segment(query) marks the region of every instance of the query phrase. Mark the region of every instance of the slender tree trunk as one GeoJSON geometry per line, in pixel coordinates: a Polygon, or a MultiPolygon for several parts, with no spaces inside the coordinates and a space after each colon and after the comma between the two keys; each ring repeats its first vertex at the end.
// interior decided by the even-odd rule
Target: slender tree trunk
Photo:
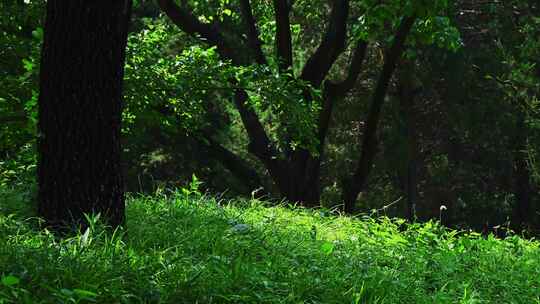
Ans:
{"type": "Polygon", "coordinates": [[[405,46],[405,41],[416,19],[416,16],[408,16],[403,18],[395,35],[393,43],[385,58],[385,62],[377,83],[368,115],[365,129],[362,140],[360,159],[356,169],[351,177],[344,182],[343,190],[344,212],[349,213],[354,212],[356,199],[361,192],[365,190],[367,180],[372,168],[373,163],[377,150],[377,130],[382,108],[393,73],[404,50],[405,46]]]}
{"type": "Polygon", "coordinates": [[[412,221],[416,216],[416,209],[418,193],[417,188],[417,161],[418,147],[415,116],[414,113],[414,105],[416,97],[420,90],[421,85],[415,76],[414,69],[414,63],[405,61],[398,79],[398,85],[400,109],[404,131],[406,138],[406,165],[404,174],[405,178],[405,190],[406,198],[405,214],[406,218],[412,221]]]}
{"type": "Polygon", "coordinates": [[[526,153],[527,147],[527,142],[525,122],[525,115],[521,112],[518,118],[516,132],[514,152],[514,186],[515,204],[513,208],[513,230],[520,231],[530,225],[531,225],[531,194],[530,173],[527,162],[527,157],[526,153]]]}
{"type": "Polygon", "coordinates": [[[100,212],[112,226],[121,225],[124,219],[124,189],[120,163],[120,128],[122,105],[121,101],[123,72],[128,23],[131,9],[131,0],[98,0],[94,1],[74,0],[66,1],[48,0],[44,42],[42,52],[40,80],[39,115],[38,212],[53,227],[82,222],[85,213],[100,212]]]}

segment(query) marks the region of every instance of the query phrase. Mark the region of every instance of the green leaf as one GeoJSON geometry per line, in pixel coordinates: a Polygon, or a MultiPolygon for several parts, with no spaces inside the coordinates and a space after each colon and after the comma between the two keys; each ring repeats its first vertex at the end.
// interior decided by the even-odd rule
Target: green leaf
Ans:
{"type": "Polygon", "coordinates": [[[32,35],[35,39],[42,40],[43,38],[43,34],[44,32],[42,27],[40,27],[36,28],[33,32],[32,30],[32,35]]]}
{"type": "Polygon", "coordinates": [[[59,291],[64,295],[68,297],[72,297],[74,293],[73,291],[72,291],[68,289],[64,288],[59,291]]]}
{"type": "Polygon", "coordinates": [[[79,296],[79,297],[84,298],[94,298],[98,296],[97,293],[91,291],[79,289],[73,289],[73,292],[79,296]]]}
{"type": "Polygon", "coordinates": [[[33,70],[34,68],[34,63],[31,61],[27,59],[23,59],[22,61],[24,69],[29,72],[33,70]]]}
{"type": "Polygon", "coordinates": [[[11,286],[16,285],[20,283],[20,279],[14,276],[10,275],[2,277],[1,281],[4,286],[11,286]]]}
{"type": "Polygon", "coordinates": [[[334,249],[334,245],[330,242],[326,242],[322,244],[320,248],[322,252],[326,255],[329,255],[333,253],[334,249]]]}
{"type": "Polygon", "coordinates": [[[87,246],[89,242],[90,228],[87,228],[86,230],[81,237],[81,245],[83,246],[87,246]]]}

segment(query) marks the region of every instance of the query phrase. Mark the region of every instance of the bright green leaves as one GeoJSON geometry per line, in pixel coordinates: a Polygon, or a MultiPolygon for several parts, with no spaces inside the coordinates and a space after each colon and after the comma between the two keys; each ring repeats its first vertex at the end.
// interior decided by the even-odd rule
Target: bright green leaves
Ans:
{"type": "Polygon", "coordinates": [[[152,22],[148,21],[145,29],[138,33],[131,36],[128,43],[128,54],[126,62],[125,91],[127,106],[124,112],[124,132],[128,131],[138,118],[156,124],[185,129],[187,131],[195,131],[203,127],[207,120],[203,118],[206,111],[205,106],[209,100],[217,98],[216,94],[220,94],[224,92],[216,88],[223,86],[218,75],[223,75],[222,70],[223,65],[220,61],[214,48],[192,47],[179,43],[188,39],[174,27],[163,21],[157,20],[152,22]]]}
{"type": "Polygon", "coordinates": [[[356,10],[361,11],[360,15],[352,25],[353,36],[363,40],[372,40],[383,36],[388,28],[389,23],[394,28],[401,14],[399,6],[393,5],[393,3],[383,3],[372,1],[365,1],[355,5],[357,5],[356,10]]]}
{"type": "Polygon", "coordinates": [[[333,253],[334,249],[334,244],[330,242],[327,241],[323,243],[320,248],[321,252],[326,255],[331,255],[333,253]]]}
{"type": "Polygon", "coordinates": [[[209,23],[218,22],[222,22],[230,24],[239,24],[240,20],[239,14],[237,14],[235,4],[238,1],[222,0],[211,0],[207,1],[187,1],[190,6],[193,10],[194,15],[199,17],[200,21],[209,23]]]}
{"type": "Polygon", "coordinates": [[[278,73],[265,66],[251,66],[243,68],[237,68],[236,78],[247,90],[250,97],[250,104],[259,114],[280,150],[303,148],[316,153],[318,144],[316,130],[316,125],[321,104],[321,92],[313,88],[306,83],[296,79],[288,73],[278,73]]]}
{"type": "Polygon", "coordinates": [[[450,19],[444,16],[428,16],[428,17],[418,20],[415,25],[412,35],[409,40],[414,45],[434,45],[442,49],[446,49],[454,51],[458,50],[462,45],[460,34],[457,28],[452,25],[450,19]]]}
{"type": "Polygon", "coordinates": [[[1,280],[2,285],[7,286],[7,287],[16,285],[20,283],[20,279],[17,277],[11,275],[7,275],[2,277],[1,280]]]}
{"type": "Polygon", "coordinates": [[[276,73],[273,69],[266,66],[235,66],[228,62],[222,61],[216,49],[201,45],[193,46],[189,45],[189,38],[167,23],[159,20],[146,23],[146,29],[130,37],[128,44],[128,54],[126,63],[125,90],[127,105],[124,111],[124,131],[128,132],[140,119],[183,130],[188,133],[196,133],[212,123],[208,109],[218,106],[222,107],[231,100],[235,89],[244,89],[250,97],[249,104],[259,115],[280,150],[301,147],[316,151],[317,144],[316,125],[321,102],[320,91],[312,89],[308,84],[295,79],[292,75],[276,73]],[[186,41],[186,44],[177,41],[186,41]]]}
{"type": "Polygon", "coordinates": [[[461,46],[460,36],[458,30],[451,24],[450,19],[446,15],[446,11],[448,4],[446,0],[426,1],[428,0],[404,1],[400,0],[382,1],[369,0],[360,2],[353,3],[354,10],[359,12],[357,19],[352,25],[352,34],[358,39],[383,41],[389,44],[398,25],[403,17],[408,16],[417,16],[417,20],[408,40],[413,46],[424,45],[435,45],[441,48],[456,50],[461,46]]]}

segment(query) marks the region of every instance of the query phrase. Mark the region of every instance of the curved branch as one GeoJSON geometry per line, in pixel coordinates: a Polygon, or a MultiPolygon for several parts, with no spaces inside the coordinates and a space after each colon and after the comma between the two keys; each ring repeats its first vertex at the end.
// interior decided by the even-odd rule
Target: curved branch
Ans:
{"type": "Polygon", "coordinates": [[[349,0],[334,0],[333,7],[331,12],[329,24],[325,34],[319,46],[315,52],[306,63],[301,74],[301,79],[308,81],[313,87],[319,87],[337,58],[345,48],[346,36],[346,26],[349,9],[349,0]]]}
{"type": "Polygon", "coordinates": [[[416,16],[408,16],[403,18],[394,37],[393,43],[385,58],[385,62],[381,73],[379,77],[370,108],[363,137],[361,149],[361,154],[359,162],[351,180],[344,185],[343,191],[345,212],[350,213],[354,211],[354,204],[358,195],[364,188],[369,174],[372,168],[373,161],[376,154],[377,146],[376,133],[382,107],[391,78],[399,59],[400,59],[405,47],[405,41],[416,19],[416,16]]]}
{"type": "MultiPolygon", "coordinates": [[[[228,44],[227,44],[219,30],[208,24],[200,22],[195,16],[193,16],[186,6],[182,7],[178,6],[173,0],[157,0],[161,8],[177,26],[190,35],[199,35],[206,40],[212,45],[217,46],[219,52],[223,59],[229,59],[236,65],[243,65],[240,61],[234,54],[228,44]]],[[[250,152],[257,156],[266,165],[272,165],[272,159],[277,159],[277,154],[268,136],[255,111],[245,104],[249,97],[246,91],[242,89],[236,89],[234,99],[235,105],[240,114],[244,126],[248,134],[250,142],[250,152]]],[[[233,87],[235,86],[234,79],[232,79],[233,87]]]]}
{"type": "Polygon", "coordinates": [[[368,42],[361,40],[357,44],[353,54],[352,60],[349,68],[347,77],[342,81],[338,83],[335,83],[329,80],[325,81],[324,85],[322,110],[319,115],[318,125],[319,145],[319,151],[322,151],[328,131],[331,117],[334,105],[336,99],[343,98],[354,86],[358,78],[367,50],[368,42]]]}
{"type": "Polygon", "coordinates": [[[256,22],[253,15],[250,0],[240,0],[240,7],[247,29],[247,33],[248,41],[250,48],[254,51],[256,63],[266,65],[267,61],[261,47],[262,43],[259,37],[259,32],[256,25],[256,22]]]}
{"type": "Polygon", "coordinates": [[[363,62],[367,52],[368,42],[361,39],[357,44],[355,48],[351,62],[349,66],[347,77],[341,82],[335,83],[329,81],[324,84],[326,85],[331,83],[330,87],[332,95],[336,97],[344,97],[354,86],[356,82],[361,71],[363,62]]]}
{"type": "Polygon", "coordinates": [[[235,54],[232,48],[227,43],[219,29],[210,24],[201,22],[198,18],[193,15],[186,3],[181,7],[172,0],[158,0],[157,2],[160,7],[175,24],[185,32],[193,36],[199,35],[200,37],[204,39],[211,45],[216,46],[219,54],[225,59],[231,60],[235,64],[240,65],[241,61],[235,54]]]}

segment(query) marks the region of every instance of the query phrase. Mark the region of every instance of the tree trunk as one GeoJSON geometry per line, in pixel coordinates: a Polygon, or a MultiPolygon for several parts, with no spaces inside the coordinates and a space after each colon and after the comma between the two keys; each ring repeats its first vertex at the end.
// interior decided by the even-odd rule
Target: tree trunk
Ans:
{"type": "Polygon", "coordinates": [[[343,208],[346,213],[353,213],[355,209],[355,203],[358,196],[361,192],[365,190],[367,180],[372,168],[374,159],[377,152],[377,134],[378,124],[381,114],[382,108],[393,73],[402,54],[405,48],[405,41],[415,22],[417,16],[407,16],[402,19],[395,35],[393,43],[385,57],[385,61],[374,92],[362,140],[360,160],[352,176],[345,181],[343,185],[343,198],[344,206],[343,208]]]}
{"type": "Polygon", "coordinates": [[[289,166],[281,173],[286,179],[285,184],[279,187],[281,194],[289,201],[299,203],[303,206],[308,207],[315,207],[319,205],[320,201],[320,162],[318,158],[315,158],[310,155],[305,158],[293,160],[289,162],[289,166]]]}
{"type": "Polygon", "coordinates": [[[124,190],[120,162],[120,135],[122,86],[127,30],[131,7],[131,0],[108,1],[104,0],[94,1],[74,0],[69,1],[49,0],[47,4],[47,12],[41,62],[39,108],[38,212],[50,226],[57,227],[79,223],[84,220],[84,213],[100,213],[112,227],[122,224],[124,217],[124,190]]]}
{"type": "Polygon", "coordinates": [[[530,228],[531,222],[531,195],[530,172],[528,167],[526,149],[527,151],[527,140],[525,122],[525,115],[521,112],[518,117],[514,147],[514,186],[515,204],[513,207],[512,229],[518,232],[525,228],[530,228]]]}
{"type": "Polygon", "coordinates": [[[412,221],[416,218],[416,209],[418,193],[417,186],[417,155],[419,149],[417,139],[416,122],[414,112],[414,103],[417,95],[421,89],[421,85],[419,81],[415,76],[414,66],[413,62],[404,61],[402,70],[400,71],[398,79],[398,85],[400,113],[402,118],[402,125],[406,139],[406,162],[405,171],[403,175],[405,181],[404,185],[406,197],[405,213],[405,217],[412,221]]]}
{"type": "MultiPolygon", "coordinates": [[[[262,162],[281,197],[292,202],[298,202],[305,206],[314,206],[319,203],[320,191],[320,166],[323,148],[318,155],[313,155],[309,151],[285,149],[284,153],[280,152],[268,135],[256,112],[246,103],[249,97],[246,91],[238,89],[235,93],[234,103],[239,113],[249,138],[248,151],[262,162]]],[[[232,49],[238,50],[238,45],[231,45],[219,25],[204,22],[193,14],[189,4],[185,3],[180,5],[173,0],[158,0],[159,7],[187,34],[204,39],[205,43],[216,47],[222,59],[229,60],[236,66],[245,66],[255,63],[266,65],[267,61],[262,49],[262,42],[259,37],[256,21],[253,14],[250,0],[240,0],[240,11],[246,27],[245,33],[248,47],[236,52],[232,49]],[[251,53],[253,58],[247,61],[237,55],[241,53],[251,53]]],[[[333,2],[326,29],[319,46],[303,67],[299,79],[319,89],[334,63],[345,48],[347,40],[347,23],[349,11],[349,0],[338,0],[333,2]]],[[[273,0],[276,28],[275,39],[276,45],[275,50],[279,70],[284,72],[293,66],[293,52],[291,30],[289,17],[293,1],[281,0],[273,0]]],[[[332,83],[332,90],[342,98],[352,89],[359,75],[367,46],[367,42],[362,41],[357,44],[347,78],[339,83],[332,83]]],[[[324,141],[329,125],[333,104],[325,104],[320,116],[318,129],[321,147],[324,146],[324,141]]],[[[305,97],[311,98],[306,90],[305,97]]]]}

